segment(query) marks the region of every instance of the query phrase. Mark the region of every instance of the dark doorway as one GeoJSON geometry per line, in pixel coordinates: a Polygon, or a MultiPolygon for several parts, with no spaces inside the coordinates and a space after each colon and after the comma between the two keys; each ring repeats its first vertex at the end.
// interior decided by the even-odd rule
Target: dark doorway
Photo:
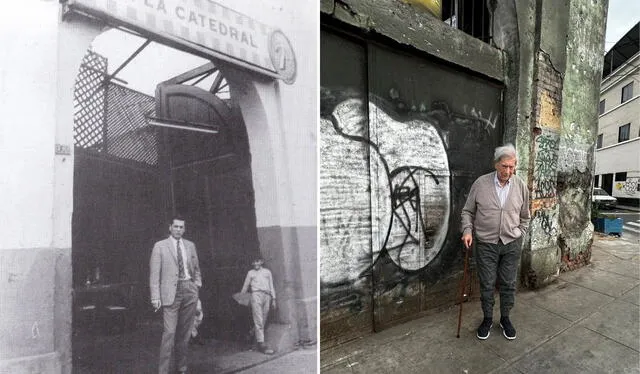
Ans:
{"type": "Polygon", "coordinates": [[[212,63],[208,63],[205,74],[192,73],[194,80],[202,81],[202,75],[211,76],[210,91],[186,82],[160,83],[153,97],[109,79],[106,58],[89,50],[81,65],[75,88],[74,146],[74,211],[72,220],[73,320],[73,367],[77,373],[122,372],[119,368],[131,364],[134,372],[146,372],[155,365],[162,324],[161,313],[154,313],[149,304],[149,257],[154,243],[168,236],[169,221],[174,213],[182,215],[187,221],[186,238],[196,242],[203,276],[201,295],[205,318],[198,332],[209,342],[198,350],[195,361],[207,364],[213,356],[232,355],[244,351],[251,320],[249,308],[238,305],[230,296],[240,290],[251,260],[260,254],[257,232],[248,134],[239,107],[224,90],[227,83],[222,74],[212,63]],[[164,127],[163,120],[171,123],[174,127],[164,127]]]}
{"type": "Polygon", "coordinates": [[[603,174],[602,177],[602,183],[601,188],[606,191],[609,195],[612,195],[613,181],[613,174],[603,174]]]}
{"type": "Polygon", "coordinates": [[[185,236],[196,243],[200,259],[203,279],[203,285],[200,296],[205,312],[205,321],[202,326],[203,334],[221,339],[238,340],[248,333],[249,311],[233,302],[232,294],[240,291],[250,260],[260,254],[256,225],[254,197],[247,132],[239,109],[232,107],[230,103],[201,88],[182,85],[159,85],[156,91],[156,113],[162,119],[185,124],[185,129],[163,128],[161,133],[159,166],[166,209],[165,216],[168,220],[172,214],[178,213],[187,219],[187,232],[185,236]],[[208,126],[217,133],[197,131],[208,126]],[[199,126],[198,130],[189,129],[190,125],[199,126]]]}

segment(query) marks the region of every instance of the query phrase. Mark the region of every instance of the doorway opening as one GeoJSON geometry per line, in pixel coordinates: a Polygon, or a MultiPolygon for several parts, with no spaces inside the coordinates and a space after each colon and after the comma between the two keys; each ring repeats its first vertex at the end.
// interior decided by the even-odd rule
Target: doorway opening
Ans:
{"type": "MultiPolygon", "coordinates": [[[[74,179],[72,232],[73,306],[73,372],[151,372],[155,370],[162,329],[162,313],[154,313],[149,302],[149,258],[154,243],[168,236],[169,220],[177,213],[186,219],[186,237],[197,245],[203,280],[200,296],[204,311],[204,320],[198,331],[207,344],[192,348],[192,368],[211,367],[211,358],[230,357],[229,361],[216,359],[216,364],[237,365],[232,358],[246,349],[251,319],[249,309],[234,303],[231,294],[240,291],[250,261],[260,254],[257,230],[248,133],[238,103],[233,96],[223,71],[216,61],[204,59],[149,40],[142,35],[115,28],[98,35],[83,59],[74,90],[74,179]]],[[[244,355],[243,364],[265,360],[257,351],[255,356],[244,355]]]]}

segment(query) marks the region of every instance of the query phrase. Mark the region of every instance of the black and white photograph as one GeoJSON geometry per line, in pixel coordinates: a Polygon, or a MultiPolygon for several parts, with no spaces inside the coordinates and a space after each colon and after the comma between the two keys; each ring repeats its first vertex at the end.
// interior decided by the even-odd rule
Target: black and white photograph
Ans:
{"type": "Polygon", "coordinates": [[[7,0],[0,12],[0,374],[353,374],[386,373],[455,374],[640,373],[640,1],[620,0],[7,0]]]}
{"type": "Polygon", "coordinates": [[[1,18],[3,52],[1,81],[2,153],[17,158],[3,169],[4,242],[0,262],[3,284],[0,293],[0,373],[312,373],[317,371],[317,211],[318,5],[315,1],[145,0],[13,1],[1,18]]]}

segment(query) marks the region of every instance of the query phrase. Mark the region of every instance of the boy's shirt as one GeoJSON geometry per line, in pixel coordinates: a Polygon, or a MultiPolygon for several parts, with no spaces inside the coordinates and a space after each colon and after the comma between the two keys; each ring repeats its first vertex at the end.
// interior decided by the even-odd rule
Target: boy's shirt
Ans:
{"type": "Polygon", "coordinates": [[[273,284],[272,275],[269,269],[263,268],[257,269],[259,270],[252,269],[248,271],[242,290],[243,293],[248,291],[250,286],[251,292],[261,291],[266,293],[270,295],[275,299],[276,298],[275,291],[273,284]]]}

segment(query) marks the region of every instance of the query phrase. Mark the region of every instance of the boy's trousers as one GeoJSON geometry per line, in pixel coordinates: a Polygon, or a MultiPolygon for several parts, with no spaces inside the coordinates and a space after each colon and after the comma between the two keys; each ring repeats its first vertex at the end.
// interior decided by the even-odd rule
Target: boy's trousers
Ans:
{"type": "Polygon", "coordinates": [[[264,330],[266,323],[271,301],[271,296],[267,293],[260,291],[252,292],[251,304],[255,335],[257,343],[264,343],[264,330]]]}

